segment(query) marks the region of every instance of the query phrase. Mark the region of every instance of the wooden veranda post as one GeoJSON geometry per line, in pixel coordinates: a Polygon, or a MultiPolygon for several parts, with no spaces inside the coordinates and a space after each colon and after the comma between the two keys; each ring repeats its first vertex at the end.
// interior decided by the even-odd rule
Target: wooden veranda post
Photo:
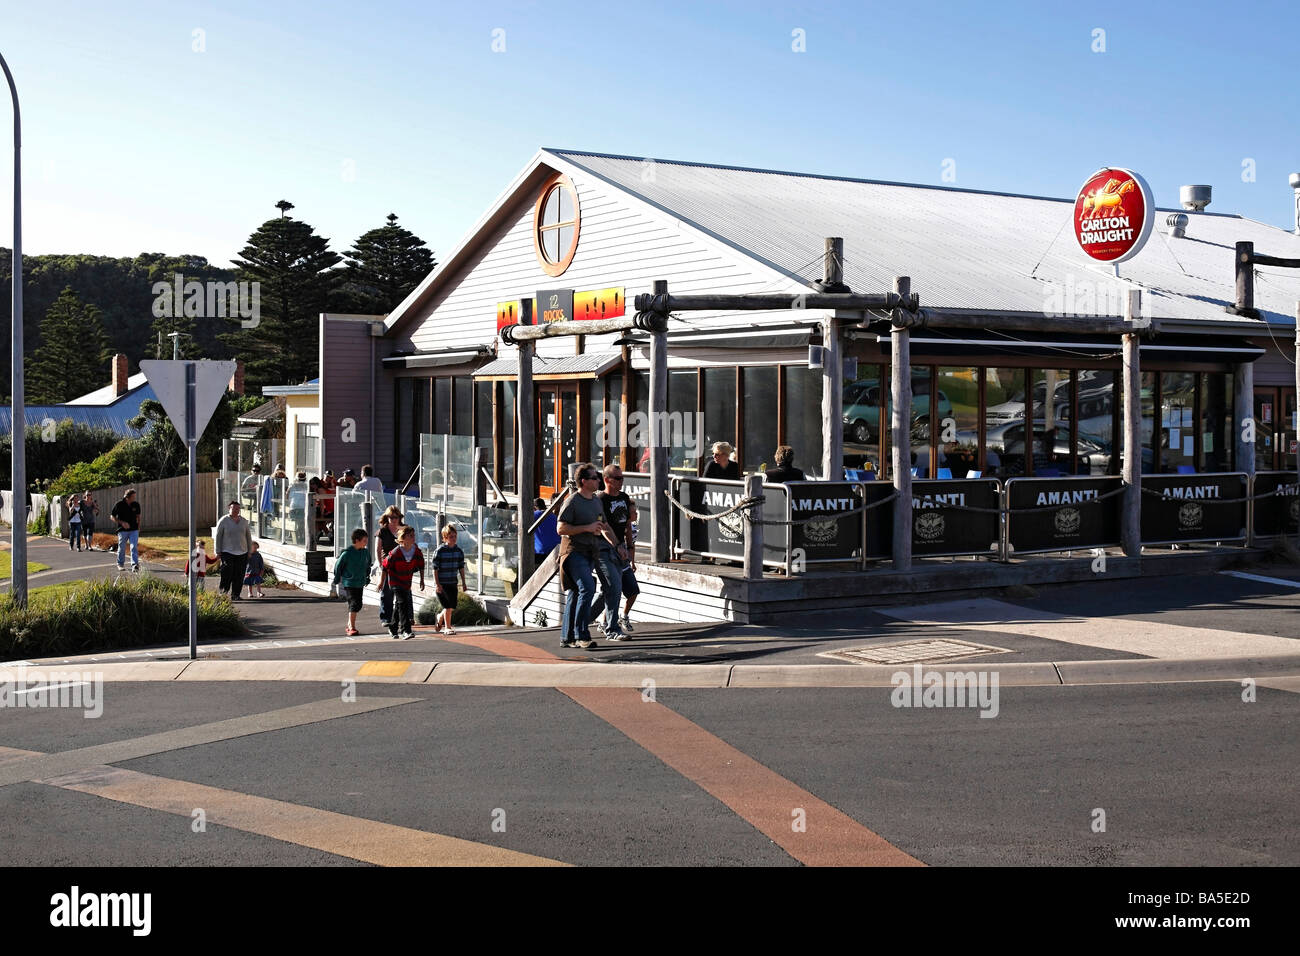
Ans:
{"type": "MultiPolygon", "coordinates": [[[[667,328],[657,328],[651,333],[649,392],[649,421],[646,428],[650,450],[651,490],[651,545],[652,561],[660,563],[668,561],[671,555],[669,502],[665,496],[669,486],[669,450],[666,444],[668,388],[667,351],[667,328]]],[[[666,280],[656,280],[654,284],[654,296],[667,296],[668,284],[666,280]]]]}
{"type": "MultiPolygon", "coordinates": [[[[910,363],[910,330],[897,316],[891,330],[891,464],[895,491],[893,535],[893,558],[895,570],[902,571],[910,570],[912,555],[912,490],[910,428],[910,414],[912,401],[910,363]]],[[[902,300],[900,312],[906,309],[910,299],[910,277],[895,277],[893,290],[902,300]]]]}
{"type": "MultiPolygon", "coordinates": [[[[1124,414],[1124,456],[1123,475],[1126,491],[1124,495],[1121,523],[1121,541],[1125,554],[1130,557],[1139,557],[1141,549],[1141,529],[1140,525],[1141,507],[1141,374],[1139,354],[1139,335],[1130,331],[1123,334],[1123,367],[1122,398],[1124,414]]],[[[1125,319],[1133,323],[1140,310],[1140,290],[1130,290],[1128,294],[1125,319]]]]}
{"type": "MultiPolygon", "coordinates": [[[[763,526],[760,522],[763,514],[763,507],[761,503],[748,508],[748,516],[752,519],[745,522],[744,556],[743,565],[744,575],[747,580],[761,580],[763,572],[763,526]]],[[[746,497],[755,498],[763,496],[763,476],[755,471],[744,478],[744,492],[746,497]]]]}
{"type": "MultiPolygon", "coordinates": [[[[823,319],[823,339],[824,347],[823,372],[822,419],[823,451],[821,468],[823,480],[832,481],[842,478],[843,448],[843,348],[838,319],[832,313],[823,319]]],[[[843,239],[838,237],[826,238],[825,259],[825,281],[828,291],[848,291],[843,282],[843,239]]]]}
{"type": "MultiPolygon", "coordinates": [[[[532,524],[532,504],[537,492],[535,466],[536,434],[536,416],[532,373],[533,369],[534,341],[517,341],[518,367],[516,398],[516,427],[518,446],[516,457],[516,487],[519,501],[518,520],[518,575],[515,588],[522,588],[534,571],[533,536],[527,532],[532,524]]],[[[532,324],[532,301],[525,297],[520,304],[520,324],[532,324]]]]}

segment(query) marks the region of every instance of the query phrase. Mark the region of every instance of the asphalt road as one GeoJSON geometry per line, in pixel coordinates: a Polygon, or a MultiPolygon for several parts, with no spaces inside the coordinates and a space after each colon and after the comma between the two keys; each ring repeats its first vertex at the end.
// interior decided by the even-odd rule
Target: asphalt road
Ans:
{"type": "Polygon", "coordinates": [[[1300,865],[1295,795],[1300,695],[1260,686],[1256,703],[1243,703],[1238,683],[1213,681],[1159,685],[1001,688],[997,718],[983,719],[975,708],[894,708],[889,689],[660,690],[656,702],[617,702],[549,688],[362,686],[356,705],[341,705],[338,685],[267,683],[107,683],[102,717],[88,720],[72,709],[1,710],[0,835],[10,865],[354,864],[395,862],[370,831],[377,823],[469,842],[470,856],[504,848],[534,858],[586,865],[792,865],[819,862],[860,863],[882,847],[931,865],[1300,865]],[[240,717],[336,706],[335,716],[258,730],[269,719],[240,717]],[[17,751],[74,754],[62,769],[37,763],[16,772],[17,751]],[[837,813],[849,821],[845,847],[825,851],[826,828],[837,813]],[[149,737],[201,726],[217,726],[212,742],[195,744],[190,736],[149,737]],[[759,766],[738,789],[725,777],[749,757],[759,766]],[[193,832],[193,811],[208,805],[206,832],[193,832]],[[95,761],[142,750],[155,752],[102,765],[95,761]],[[1098,808],[1105,812],[1106,832],[1092,831],[1098,808]],[[802,808],[807,832],[791,830],[802,808]],[[261,801],[276,801],[271,825],[261,801]]]}

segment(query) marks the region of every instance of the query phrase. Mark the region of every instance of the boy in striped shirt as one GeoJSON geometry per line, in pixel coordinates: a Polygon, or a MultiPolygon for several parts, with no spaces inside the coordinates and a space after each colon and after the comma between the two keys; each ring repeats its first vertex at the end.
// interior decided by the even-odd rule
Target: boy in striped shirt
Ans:
{"type": "Polygon", "coordinates": [[[388,625],[390,633],[395,639],[407,640],[413,637],[413,612],[411,588],[413,575],[418,569],[420,580],[420,591],[425,587],[424,570],[425,564],[423,554],[415,543],[415,531],[411,526],[403,525],[397,531],[398,545],[383,558],[383,576],[381,580],[381,590],[386,583],[393,593],[392,616],[388,625]]]}
{"type": "Polygon", "coordinates": [[[442,529],[441,535],[443,543],[437,550],[433,558],[433,562],[438,600],[443,610],[435,630],[452,636],[456,633],[452,626],[452,615],[457,603],[457,574],[463,591],[468,589],[465,580],[465,557],[463,552],[457,545],[457,531],[453,525],[449,524],[442,529]]]}

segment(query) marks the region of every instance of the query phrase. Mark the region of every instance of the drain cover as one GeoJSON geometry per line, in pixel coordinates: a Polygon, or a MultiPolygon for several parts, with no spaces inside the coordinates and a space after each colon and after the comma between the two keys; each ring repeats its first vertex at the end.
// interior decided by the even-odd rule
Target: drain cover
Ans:
{"type": "Polygon", "coordinates": [[[881,664],[885,665],[953,660],[996,653],[1009,653],[1010,649],[955,640],[919,640],[822,652],[818,656],[847,661],[851,663],[881,664]]]}

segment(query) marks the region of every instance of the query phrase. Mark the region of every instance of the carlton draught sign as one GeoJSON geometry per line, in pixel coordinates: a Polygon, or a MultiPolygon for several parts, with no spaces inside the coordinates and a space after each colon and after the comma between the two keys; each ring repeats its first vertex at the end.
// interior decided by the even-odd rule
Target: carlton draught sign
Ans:
{"type": "Polygon", "coordinates": [[[1151,233],[1155,211],[1150,188],[1142,177],[1127,169],[1107,167],[1095,172],[1083,185],[1076,198],[1073,211],[1075,236],[1082,250],[1093,259],[1106,263],[1118,263],[1134,257],[1142,248],[1151,233]]]}

